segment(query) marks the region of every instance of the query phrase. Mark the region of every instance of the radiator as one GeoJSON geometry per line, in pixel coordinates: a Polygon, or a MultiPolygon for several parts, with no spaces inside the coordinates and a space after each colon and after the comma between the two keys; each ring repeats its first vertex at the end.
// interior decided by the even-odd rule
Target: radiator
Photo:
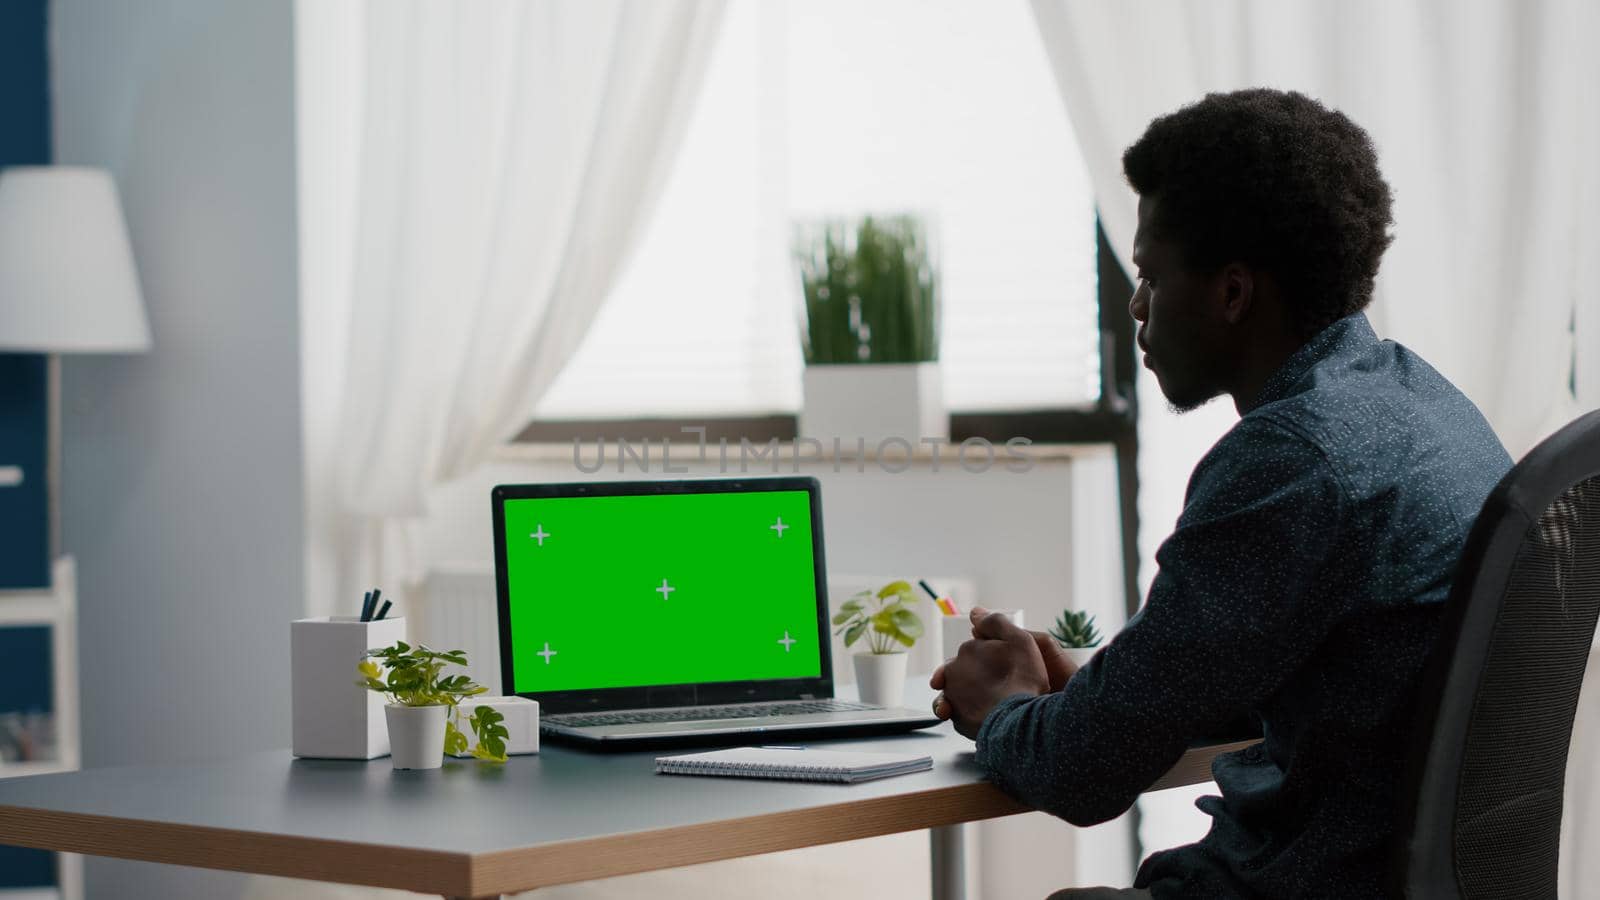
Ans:
{"type": "Polygon", "coordinates": [[[488,688],[490,696],[504,694],[501,678],[495,578],[492,564],[487,566],[455,566],[430,569],[425,576],[421,591],[412,597],[408,614],[408,633],[412,640],[440,650],[466,649],[469,662],[467,672],[474,681],[488,688]]]}

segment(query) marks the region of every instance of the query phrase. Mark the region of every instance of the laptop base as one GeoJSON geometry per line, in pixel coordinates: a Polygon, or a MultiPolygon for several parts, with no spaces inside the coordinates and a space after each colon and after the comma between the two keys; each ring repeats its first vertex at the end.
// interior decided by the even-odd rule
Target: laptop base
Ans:
{"type": "Polygon", "coordinates": [[[612,728],[589,728],[573,729],[541,725],[541,737],[556,743],[591,750],[623,752],[637,750],[682,747],[709,747],[757,744],[784,744],[800,741],[878,736],[903,733],[938,726],[943,720],[909,710],[884,710],[888,714],[897,714],[892,718],[851,722],[786,722],[779,724],[759,724],[735,721],[692,723],[676,722],[671,725],[672,733],[637,731],[629,733],[612,728]]]}

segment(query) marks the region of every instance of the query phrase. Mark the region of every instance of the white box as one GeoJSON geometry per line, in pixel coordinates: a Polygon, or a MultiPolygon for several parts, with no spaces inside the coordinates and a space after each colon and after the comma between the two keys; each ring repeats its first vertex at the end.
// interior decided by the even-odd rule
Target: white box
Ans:
{"type": "Polygon", "coordinates": [[[407,637],[404,617],[364,622],[355,617],[319,617],[291,622],[291,654],[293,755],[302,757],[367,760],[389,755],[390,746],[384,712],[385,697],[360,686],[358,666],[368,649],[387,647],[407,637]]]}
{"type": "Polygon", "coordinates": [[[469,759],[472,755],[471,748],[478,743],[468,721],[478,706],[491,706],[503,715],[508,735],[506,742],[508,755],[535,754],[539,752],[539,705],[537,701],[517,696],[479,696],[465,699],[459,705],[460,727],[468,742],[468,751],[453,755],[469,759]]]}

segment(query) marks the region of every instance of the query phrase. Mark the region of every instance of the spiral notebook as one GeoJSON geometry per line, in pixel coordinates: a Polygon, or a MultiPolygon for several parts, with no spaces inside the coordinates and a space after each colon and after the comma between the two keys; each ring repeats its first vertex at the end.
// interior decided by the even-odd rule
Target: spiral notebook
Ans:
{"type": "Polygon", "coordinates": [[[932,769],[932,758],[926,755],[812,749],[793,747],[742,747],[698,753],[656,758],[656,771],[660,774],[706,775],[847,783],[853,783],[932,769]]]}

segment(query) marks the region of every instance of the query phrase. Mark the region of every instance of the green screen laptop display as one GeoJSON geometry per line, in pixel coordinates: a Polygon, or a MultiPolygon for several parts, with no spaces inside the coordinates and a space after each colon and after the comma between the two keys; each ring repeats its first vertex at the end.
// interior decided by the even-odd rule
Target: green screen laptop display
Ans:
{"type": "Polygon", "coordinates": [[[516,692],[540,692],[754,680],[812,678],[821,675],[810,497],[804,490],[514,499],[504,501],[508,607],[516,692]]]}

